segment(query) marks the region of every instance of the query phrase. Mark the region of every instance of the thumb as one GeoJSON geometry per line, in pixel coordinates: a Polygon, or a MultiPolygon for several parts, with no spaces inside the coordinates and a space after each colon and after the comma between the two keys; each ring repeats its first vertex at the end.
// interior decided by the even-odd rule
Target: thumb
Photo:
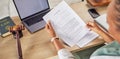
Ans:
{"type": "Polygon", "coordinates": [[[87,25],[88,29],[89,28],[94,26],[94,23],[92,22],[88,22],[87,25]]]}

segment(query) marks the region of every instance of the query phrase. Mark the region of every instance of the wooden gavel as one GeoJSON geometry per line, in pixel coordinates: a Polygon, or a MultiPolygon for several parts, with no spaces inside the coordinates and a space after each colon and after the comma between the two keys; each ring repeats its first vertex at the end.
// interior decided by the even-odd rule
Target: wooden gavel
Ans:
{"type": "Polygon", "coordinates": [[[24,30],[25,29],[23,25],[14,25],[16,26],[11,26],[9,29],[9,30],[13,35],[16,40],[16,38],[17,33],[20,39],[23,35],[22,30],[24,30]]]}
{"type": "Polygon", "coordinates": [[[23,31],[25,29],[23,25],[14,25],[16,26],[11,26],[9,29],[9,30],[13,35],[16,40],[17,38],[17,42],[18,52],[19,59],[23,59],[22,54],[22,50],[21,45],[20,38],[23,37],[22,29],[23,31]]]}

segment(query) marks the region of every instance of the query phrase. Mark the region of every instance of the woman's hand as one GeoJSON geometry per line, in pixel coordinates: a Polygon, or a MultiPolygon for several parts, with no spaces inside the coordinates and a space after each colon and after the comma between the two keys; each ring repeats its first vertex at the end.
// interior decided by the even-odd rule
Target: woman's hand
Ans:
{"type": "Polygon", "coordinates": [[[94,22],[88,22],[87,27],[96,32],[101,36],[102,36],[107,43],[109,43],[115,40],[114,39],[108,32],[107,32],[102,29],[94,22]]]}
{"type": "Polygon", "coordinates": [[[49,20],[48,23],[46,25],[46,29],[50,36],[52,37],[56,37],[56,34],[49,20]]]}
{"type": "Polygon", "coordinates": [[[98,33],[98,31],[101,31],[101,28],[93,21],[94,22],[90,21],[87,23],[87,27],[94,31],[98,33]]]}

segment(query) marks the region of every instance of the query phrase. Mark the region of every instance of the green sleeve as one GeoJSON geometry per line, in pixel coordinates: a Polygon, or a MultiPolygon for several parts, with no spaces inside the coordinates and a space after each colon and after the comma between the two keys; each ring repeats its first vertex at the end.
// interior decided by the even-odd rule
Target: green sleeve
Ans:
{"type": "Polygon", "coordinates": [[[120,56],[120,44],[118,42],[114,41],[113,42],[98,49],[90,56],[120,56]]]}

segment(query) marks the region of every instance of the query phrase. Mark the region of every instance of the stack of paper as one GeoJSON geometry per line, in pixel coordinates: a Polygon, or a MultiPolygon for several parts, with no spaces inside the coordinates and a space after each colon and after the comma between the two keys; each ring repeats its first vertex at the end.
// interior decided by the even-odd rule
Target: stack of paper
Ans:
{"type": "Polygon", "coordinates": [[[86,26],[86,25],[82,19],[72,10],[66,2],[63,1],[59,4],[46,15],[43,17],[46,22],[47,22],[49,19],[55,31],[58,36],[59,37],[66,43],[70,46],[78,45],[78,46],[82,47],[86,44],[93,40],[94,39],[99,35],[97,34],[96,33],[89,30],[86,26]]]}

